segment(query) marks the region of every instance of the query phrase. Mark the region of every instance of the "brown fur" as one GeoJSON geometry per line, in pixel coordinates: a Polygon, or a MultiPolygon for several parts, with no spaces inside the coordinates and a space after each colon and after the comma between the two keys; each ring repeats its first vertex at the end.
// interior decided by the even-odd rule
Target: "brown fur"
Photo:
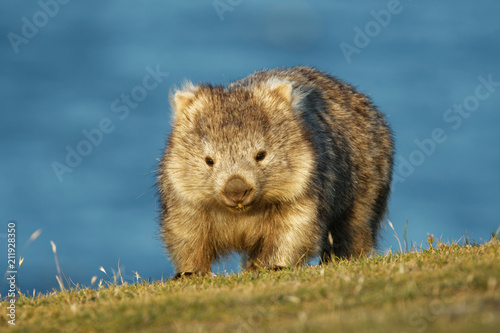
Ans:
{"type": "Polygon", "coordinates": [[[391,132],[384,118],[367,97],[345,83],[309,67],[260,71],[226,87],[187,83],[170,97],[174,112],[173,127],[158,173],[158,184],[162,208],[162,235],[177,273],[210,273],[212,261],[232,251],[243,253],[243,265],[246,269],[283,267],[299,263],[314,255],[321,255],[325,261],[332,255],[348,257],[370,253],[374,246],[380,221],[385,213],[391,180],[393,147],[391,132]]]}

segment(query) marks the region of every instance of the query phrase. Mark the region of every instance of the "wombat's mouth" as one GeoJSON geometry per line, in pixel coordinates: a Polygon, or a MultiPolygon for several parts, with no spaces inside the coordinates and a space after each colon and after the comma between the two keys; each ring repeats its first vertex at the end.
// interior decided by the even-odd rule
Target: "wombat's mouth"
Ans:
{"type": "Polygon", "coordinates": [[[245,205],[241,203],[236,204],[238,205],[229,205],[225,204],[226,207],[231,211],[238,213],[244,213],[251,209],[252,207],[252,203],[247,204],[245,205]]]}
{"type": "Polygon", "coordinates": [[[245,210],[245,206],[240,203],[238,205],[234,207],[234,208],[240,212],[244,212],[245,210]]]}

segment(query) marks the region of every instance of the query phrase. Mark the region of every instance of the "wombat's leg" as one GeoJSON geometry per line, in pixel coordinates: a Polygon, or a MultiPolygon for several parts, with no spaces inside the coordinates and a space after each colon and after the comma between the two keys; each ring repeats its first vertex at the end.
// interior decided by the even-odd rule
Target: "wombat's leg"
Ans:
{"type": "MultiPolygon", "coordinates": [[[[249,254],[245,267],[249,270],[267,269],[274,270],[279,270],[288,267],[302,264],[308,257],[310,251],[308,246],[299,246],[293,243],[278,239],[272,241],[268,239],[262,245],[262,247],[249,254]]],[[[295,241],[300,243],[300,239],[295,241]]]]}
{"type": "MultiPolygon", "coordinates": [[[[206,275],[211,273],[211,265],[212,259],[201,251],[192,251],[188,253],[189,250],[183,250],[181,254],[176,254],[177,258],[172,260],[176,269],[176,279],[183,276],[202,275],[206,275]]],[[[171,251],[171,257],[174,257],[173,251],[171,251]]]]}
{"type": "Polygon", "coordinates": [[[349,257],[354,258],[358,258],[364,255],[368,255],[373,252],[374,240],[373,231],[370,224],[370,218],[373,208],[369,205],[363,204],[355,201],[353,208],[354,213],[349,223],[350,225],[350,235],[352,239],[349,250],[349,257]]]}
{"type": "Polygon", "coordinates": [[[264,222],[266,227],[263,235],[247,255],[245,265],[247,269],[254,270],[262,268],[275,270],[287,267],[301,264],[318,251],[319,230],[315,220],[315,212],[313,203],[305,199],[303,203],[298,203],[291,209],[283,209],[269,220],[264,222]]]}
{"type": "Polygon", "coordinates": [[[167,241],[170,257],[176,269],[176,277],[195,275],[205,275],[211,273],[211,264],[214,258],[214,256],[203,236],[198,237],[191,235],[185,235],[189,237],[172,237],[173,241],[169,242],[167,241]]]}

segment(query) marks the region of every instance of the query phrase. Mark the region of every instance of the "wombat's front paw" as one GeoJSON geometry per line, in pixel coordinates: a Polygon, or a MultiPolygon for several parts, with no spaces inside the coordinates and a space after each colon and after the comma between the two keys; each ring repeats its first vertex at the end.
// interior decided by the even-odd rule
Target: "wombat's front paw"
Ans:
{"type": "Polygon", "coordinates": [[[197,273],[191,272],[179,272],[181,273],[177,273],[173,279],[173,280],[177,280],[182,278],[185,277],[194,277],[192,276],[196,274],[197,273]]]}
{"type": "Polygon", "coordinates": [[[275,265],[269,266],[259,265],[258,263],[254,262],[248,265],[247,266],[247,270],[250,271],[259,271],[263,270],[274,271],[278,271],[283,270],[287,268],[287,266],[283,266],[275,265]]]}
{"type": "Polygon", "coordinates": [[[178,280],[184,277],[187,278],[192,278],[198,276],[209,276],[213,277],[216,276],[216,275],[210,272],[211,273],[197,272],[179,272],[181,273],[177,273],[173,279],[174,280],[178,280]]]}
{"type": "Polygon", "coordinates": [[[268,269],[271,271],[280,271],[285,269],[288,267],[282,266],[273,266],[268,269]]]}

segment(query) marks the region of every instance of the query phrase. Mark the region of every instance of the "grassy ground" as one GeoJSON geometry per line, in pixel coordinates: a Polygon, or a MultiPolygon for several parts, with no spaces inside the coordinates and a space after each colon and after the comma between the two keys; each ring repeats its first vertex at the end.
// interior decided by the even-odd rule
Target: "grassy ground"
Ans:
{"type": "MultiPolygon", "coordinates": [[[[130,285],[112,285],[61,292],[33,297],[21,296],[17,303],[17,317],[15,331],[26,332],[116,332],[133,331],[166,332],[398,332],[498,332],[500,325],[500,245],[497,239],[480,246],[437,245],[431,249],[396,255],[392,254],[349,261],[338,261],[330,265],[296,268],[275,272],[245,273],[234,275],[187,279],[130,285]]],[[[0,332],[7,329],[7,317],[3,314],[0,318],[0,332]]],[[[1,306],[4,311],[8,303],[4,301],[1,306]]]]}

